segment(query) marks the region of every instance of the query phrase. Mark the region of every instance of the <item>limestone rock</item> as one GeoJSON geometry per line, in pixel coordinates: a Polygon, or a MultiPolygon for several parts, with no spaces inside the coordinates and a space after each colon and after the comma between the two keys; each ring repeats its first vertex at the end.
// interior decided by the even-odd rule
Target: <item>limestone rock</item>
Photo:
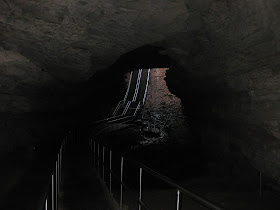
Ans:
{"type": "Polygon", "coordinates": [[[169,72],[174,75],[174,79],[170,78],[170,85],[181,98],[185,98],[185,109],[192,117],[192,124],[200,131],[199,135],[209,147],[223,148],[225,156],[230,156],[230,145],[234,145],[241,149],[243,155],[259,170],[271,175],[279,181],[280,173],[279,157],[280,149],[279,126],[280,76],[279,72],[280,66],[279,40],[280,34],[280,1],[269,0],[245,1],[193,1],[185,1],[190,13],[187,23],[190,23],[189,30],[193,30],[192,40],[188,54],[179,53],[183,47],[173,46],[174,58],[186,71],[169,72]]]}
{"type": "Polygon", "coordinates": [[[207,0],[133,0],[129,1],[97,0],[22,1],[0,0],[0,112],[26,112],[42,110],[63,110],[65,105],[74,102],[61,97],[66,95],[74,99],[78,94],[72,93],[77,84],[88,80],[95,72],[111,65],[123,54],[143,45],[151,44],[165,48],[164,53],[173,59],[178,68],[168,73],[167,80],[169,89],[182,99],[185,112],[190,116],[191,124],[205,143],[223,151],[227,155],[233,155],[233,148],[244,155],[258,169],[279,180],[280,174],[279,156],[280,150],[279,122],[280,118],[279,104],[280,76],[280,4],[278,0],[233,1],[207,0]]]}
{"type": "Polygon", "coordinates": [[[169,1],[162,0],[155,2],[150,0],[136,1],[114,1],[110,0],[100,1],[95,0],[73,1],[60,0],[55,2],[49,1],[38,2],[33,0],[25,2],[21,1],[6,1],[2,0],[0,11],[0,45],[6,49],[19,53],[29,59],[41,68],[47,71],[54,77],[67,82],[79,82],[87,80],[97,70],[107,67],[115,62],[118,58],[122,54],[140,46],[162,40],[171,35],[182,30],[187,16],[187,12],[183,0],[169,1]]]}

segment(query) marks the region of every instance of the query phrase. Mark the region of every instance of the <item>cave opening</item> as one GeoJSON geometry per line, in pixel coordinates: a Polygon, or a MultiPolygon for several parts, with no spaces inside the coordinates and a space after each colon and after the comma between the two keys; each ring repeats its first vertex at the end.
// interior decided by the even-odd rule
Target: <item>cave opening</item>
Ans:
{"type": "MultiPolygon", "coordinates": [[[[96,72],[88,82],[77,85],[69,95],[69,101],[76,100],[77,102],[63,113],[56,112],[69,120],[63,128],[64,132],[68,126],[74,133],[72,138],[78,142],[78,135],[83,135],[83,139],[88,133],[84,130],[93,121],[103,119],[110,116],[119,101],[123,99],[127,88],[127,80],[129,72],[147,68],[151,68],[151,78],[147,100],[141,114],[133,127],[103,136],[101,141],[129,157],[142,162],[148,166],[173,179],[182,185],[187,187],[204,196],[219,203],[225,202],[227,206],[239,206],[231,203],[236,200],[236,194],[252,196],[245,202],[253,203],[256,199],[251,197],[259,194],[255,192],[259,189],[259,174],[241,154],[240,147],[227,141],[227,130],[222,130],[223,136],[216,137],[216,132],[211,138],[211,131],[207,126],[216,126],[219,131],[222,121],[212,125],[208,117],[225,108],[217,106],[212,109],[206,109],[200,104],[211,103],[220,97],[225,99],[224,94],[218,91],[218,87],[213,88],[210,82],[201,81],[193,77],[182,74],[182,67],[167,55],[164,48],[153,46],[144,46],[123,55],[110,67],[96,72]],[[224,147],[228,148],[227,153],[233,156],[229,160],[223,153],[224,147]],[[197,82],[201,89],[191,89],[197,82]],[[208,94],[198,92],[205,89],[208,94]],[[223,197],[227,192],[230,197],[223,197]],[[226,139],[223,145],[222,140],[226,139]],[[215,198],[215,193],[219,195],[215,198]]],[[[36,159],[35,164],[42,160],[42,157],[38,158],[37,156],[44,156],[44,161],[53,155],[54,150],[57,146],[54,142],[59,142],[56,132],[54,138],[49,141],[50,135],[46,137],[46,141],[41,141],[34,148],[33,144],[28,148],[33,156],[26,159],[36,159]]],[[[147,179],[147,186],[151,189],[168,189],[152,179],[147,179]]],[[[277,186],[273,180],[266,178],[267,189],[277,186]]],[[[275,198],[274,193],[272,198],[265,201],[263,205],[271,201],[275,206],[275,198]]],[[[221,127],[227,129],[226,124],[221,127]]],[[[269,191],[266,196],[272,195],[269,191]]],[[[75,153],[73,153],[73,159],[75,159],[75,153]]]]}
{"type": "MultiPolygon", "coordinates": [[[[191,90],[184,92],[184,87],[189,87],[185,84],[181,84],[181,67],[168,57],[164,55],[164,49],[151,46],[146,46],[121,56],[119,60],[111,67],[119,76],[121,75],[118,85],[122,88],[119,95],[112,93],[113,102],[110,102],[111,112],[125,92],[129,73],[127,72],[141,68],[151,68],[151,78],[154,78],[149,87],[153,90],[147,99],[145,107],[141,115],[142,122],[137,122],[134,127],[122,131],[107,135],[102,138],[102,142],[119,151],[129,157],[134,158],[187,186],[191,186],[195,191],[208,197],[214,196],[209,192],[212,190],[222,193],[229,193],[231,197],[226,200],[227,205],[236,206],[230,202],[236,194],[246,192],[248,195],[255,194],[259,187],[259,172],[241,155],[241,151],[233,144],[229,146],[233,157],[225,156],[216,139],[207,136],[207,114],[213,110],[205,110],[204,107],[199,106],[201,98],[200,92],[191,92],[191,90]],[[173,99],[166,102],[165,97],[173,99]],[[198,101],[189,101],[190,98],[198,101]],[[170,124],[176,125],[172,128],[170,124]],[[198,104],[197,108],[194,104],[198,104]],[[173,113],[173,117],[169,116],[173,113]],[[175,103],[171,102],[174,99],[175,103]],[[167,104],[171,105],[169,108],[167,104]]],[[[205,95],[206,100],[213,101],[219,97],[225,97],[216,86],[217,94],[205,95]]],[[[207,82],[201,85],[200,89],[209,87],[213,92],[213,86],[207,82]]],[[[184,77],[191,85],[198,81],[184,77]]],[[[267,183],[276,183],[267,177],[266,177],[267,183]]],[[[271,201],[275,205],[274,197],[271,201]]],[[[252,198],[249,202],[255,202],[252,198]]]]}
{"type": "MultiPolygon", "coordinates": [[[[273,0],[240,1],[200,0],[118,1],[109,0],[43,1],[0,0],[0,93],[0,164],[1,172],[0,209],[42,209],[33,203],[42,201],[48,185],[56,169],[58,155],[66,137],[72,143],[68,172],[78,176],[85,174],[89,176],[90,168],[86,168],[89,127],[92,122],[112,115],[113,110],[124,97],[127,87],[126,76],[129,72],[152,68],[151,75],[161,84],[147,100],[146,107],[142,107],[142,113],[131,127],[104,136],[104,142],[111,140],[110,144],[128,155],[139,159],[172,178],[219,203],[227,209],[279,209],[280,157],[280,61],[279,57],[280,47],[280,10],[279,1],[273,0]],[[79,174],[79,166],[84,167],[79,174]],[[77,163],[76,157],[82,157],[77,163]]],[[[84,208],[81,201],[74,209],[84,208]]],[[[70,181],[65,186],[66,197],[76,197],[66,195],[70,181]]],[[[125,108],[132,112],[135,107],[125,106],[125,108]]],[[[89,193],[87,198],[100,198],[89,193]]],[[[83,193],[81,188],[72,194],[83,193]]],[[[91,185],[82,181],[84,187],[91,185]]]]}
{"type": "MultiPolygon", "coordinates": [[[[99,115],[92,118],[96,120],[109,117],[116,107],[118,102],[122,100],[127,88],[130,72],[139,69],[150,68],[151,70],[146,102],[140,116],[140,120],[136,123],[135,128],[131,128],[117,133],[112,136],[106,137],[106,142],[110,141],[111,146],[116,146],[118,150],[132,154],[133,152],[137,156],[152,156],[157,154],[153,166],[157,165],[161,167],[159,162],[166,163],[171,160],[169,165],[175,167],[176,163],[176,159],[195,160],[191,165],[195,168],[200,165],[201,157],[191,158],[191,155],[200,154],[200,147],[197,141],[192,138],[188,120],[183,108],[181,99],[169,91],[167,74],[176,66],[174,61],[170,57],[165,54],[164,48],[148,45],[136,49],[121,56],[111,67],[104,71],[99,72],[89,81],[90,85],[98,86],[103,91],[97,92],[93,95],[97,94],[96,98],[100,98],[100,104],[96,104],[92,101],[87,103],[91,108],[96,109],[94,114],[98,113],[99,115]],[[171,157],[167,159],[169,152],[171,157]],[[184,152],[187,147],[188,153],[184,152]],[[188,157],[183,158],[187,153],[188,157]]],[[[147,157],[143,162],[150,164],[154,161],[147,157]]],[[[170,170],[173,175],[178,174],[176,171],[170,170]]],[[[181,173],[180,177],[187,175],[181,173]]],[[[98,88],[89,88],[94,90],[98,88]]],[[[181,169],[183,163],[181,162],[181,169]]]]}

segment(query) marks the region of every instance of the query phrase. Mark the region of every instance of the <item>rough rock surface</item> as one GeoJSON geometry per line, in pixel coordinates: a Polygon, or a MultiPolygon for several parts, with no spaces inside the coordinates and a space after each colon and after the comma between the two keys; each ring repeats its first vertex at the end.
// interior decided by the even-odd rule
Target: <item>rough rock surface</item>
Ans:
{"type": "MultiPolygon", "coordinates": [[[[80,101],[81,90],[79,84],[86,81],[97,71],[111,65],[124,53],[146,44],[161,40],[183,29],[187,11],[182,0],[174,1],[167,1],[163,0],[155,2],[150,0],[132,1],[92,0],[68,1],[64,0],[56,1],[21,1],[1,0],[0,5],[0,94],[0,112],[4,114],[33,113],[53,113],[53,115],[71,108],[80,101]]],[[[2,122],[9,125],[10,117],[5,117],[2,122]]]]}
{"type": "Polygon", "coordinates": [[[68,82],[78,82],[86,80],[92,75],[94,71],[107,67],[115,62],[121,54],[129,51],[146,44],[161,40],[183,29],[187,15],[187,11],[182,0],[168,1],[163,0],[155,2],[150,0],[132,1],[92,0],[68,1],[64,0],[56,1],[44,1],[39,3],[36,1],[12,1],[2,0],[1,4],[0,27],[1,33],[0,42],[4,49],[18,52],[29,59],[43,70],[51,74],[54,78],[68,82]]]}
{"type": "MultiPolygon", "coordinates": [[[[183,109],[182,107],[181,100],[169,91],[165,80],[167,68],[151,68],[149,83],[145,105],[141,113],[142,117],[141,118],[148,131],[153,131],[158,130],[158,133],[161,134],[163,140],[169,139],[173,142],[182,142],[187,140],[188,129],[187,122],[183,113],[183,109]]],[[[152,143],[153,138],[151,138],[152,143]]]]}
{"type": "Polygon", "coordinates": [[[36,89],[42,89],[46,87],[58,85],[49,74],[43,71],[37,66],[28,59],[20,54],[16,52],[5,50],[2,48],[0,48],[0,66],[1,70],[0,75],[1,94],[0,101],[0,112],[27,112],[36,110],[39,107],[34,104],[31,104],[36,102],[35,98],[39,100],[36,89]]]}
{"type": "Polygon", "coordinates": [[[0,5],[0,88],[0,109],[2,113],[11,112],[25,112],[42,110],[63,110],[63,101],[60,97],[77,83],[85,81],[96,71],[113,64],[119,56],[138,47],[148,44],[164,47],[165,51],[160,52],[170,56],[179,67],[175,70],[169,72],[167,78],[169,88],[182,99],[185,109],[191,120],[191,125],[205,144],[223,152],[227,156],[245,156],[257,169],[278,180],[280,176],[280,113],[279,109],[280,93],[279,71],[280,67],[280,4],[278,0],[235,0],[161,0],[157,1],[147,0],[133,1],[91,0],[79,0],[39,1],[1,0],[0,5]],[[53,90],[61,93],[53,97],[53,90]]]}
{"type": "Polygon", "coordinates": [[[221,151],[227,156],[232,156],[236,158],[237,154],[248,159],[257,169],[280,181],[279,149],[280,145],[280,111],[279,107],[280,103],[280,49],[279,45],[280,29],[280,1],[269,0],[245,1],[217,1],[213,0],[207,1],[193,1],[189,0],[185,2],[189,10],[190,15],[187,23],[194,29],[192,47],[187,51],[183,51],[178,47],[171,51],[178,64],[182,66],[183,70],[175,72],[170,72],[169,86],[176,88],[175,92],[184,99],[185,109],[192,118],[192,124],[199,134],[203,142],[210,148],[221,151]]]}

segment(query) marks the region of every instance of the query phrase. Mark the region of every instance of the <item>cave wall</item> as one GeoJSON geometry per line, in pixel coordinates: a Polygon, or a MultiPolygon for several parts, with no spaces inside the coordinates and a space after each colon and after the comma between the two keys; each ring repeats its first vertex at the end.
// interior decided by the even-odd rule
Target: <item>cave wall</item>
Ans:
{"type": "Polygon", "coordinates": [[[193,130],[207,148],[231,158],[247,159],[257,169],[279,181],[280,175],[279,171],[280,145],[280,91],[280,58],[280,44],[279,40],[280,30],[280,1],[265,1],[261,0],[253,1],[213,1],[185,1],[190,13],[189,20],[189,33],[193,41],[190,45],[189,51],[182,51],[180,47],[175,48],[169,52],[181,67],[175,72],[170,72],[169,86],[184,100],[185,109],[192,120],[193,130]],[[194,30],[190,30],[192,25],[194,30]]]}
{"type": "Polygon", "coordinates": [[[67,117],[67,122],[79,102],[85,101],[88,96],[86,88],[93,86],[80,85],[87,82],[94,73],[111,65],[123,54],[138,47],[163,39],[181,30],[187,15],[187,11],[182,0],[174,1],[161,0],[156,2],[149,0],[134,1],[92,0],[74,0],[44,1],[0,0],[0,97],[1,133],[5,133],[0,143],[11,143],[10,137],[12,132],[16,133],[19,124],[30,124],[29,131],[21,134],[24,139],[31,138],[38,122],[43,126],[44,122],[36,119],[48,116],[50,123],[45,127],[52,131],[56,127],[60,129],[59,122],[63,117],[67,117]],[[71,112],[60,117],[60,112],[71,112]]]}
{"type": "MultiPolygon", "coordinates": [[[[190,118],[193,130],[203,143],[214,150],[222,151],[225,156],[243,156],[258,169],[279,180],[280,136],[279,87],[280,15],[280,4],[278,0],[167,0],[154,1],[150,0],[131,1],[93,0],[79,0],[39,1],[1,0],[0,5],[0,85],[1,134],[9,124],[10,114],[18,116],[28,112],[42,112],[49,117],[49,112],[60,112],[68,109],[79,100],[80,93],[86,90],[77,85],[88,80],[95,72],[111,65],[123,54],[143,45],[150,44],[164,48],[161,53],[173,59],[177,68],[170,69],[167,79],[170,90],[182,99],[186,113],[190,118]]],[[[55,118],[50,122],[56,122],[56,114],[52,114],[55,118]]]]}
{"type": "Polygon", "coordinates": [[[140,46],[163,39],[183,29],[185,20],[187,16],[187,11],[182,0],[172,1],[165,1],[163,0],[155,2],[150,0],[132,1],[114,1],[110,0],[100,1],[96,0],[90,1],[85,0],[75,1],[68,1],[64,0],[56,1],[15,1],[1,0],[1,14],[0,18],[1,30],[0,42],[3,49],[17,52],[39,66],[41,70],[46,72],[56,79],[68,82],[78,82],[87,80],[96,71],[107,67],[115,62],[119,56],[140,46]]]}
{"type": "Polygon", "coordinates": [[[150,73],[148,90],[147,91],[147,97],[142,111],[141,112],[141,119],[143,124],[147,126],[147,128],[155,131],[161,134],[161,138],[164,140],[168,139],[168,141],[173,142],[183,142],[185,143],[188,139],[188,127],[187,120],[184,115],[181,100],[169,91],[165,79],[168,68],[152,68],[150,73]]]}

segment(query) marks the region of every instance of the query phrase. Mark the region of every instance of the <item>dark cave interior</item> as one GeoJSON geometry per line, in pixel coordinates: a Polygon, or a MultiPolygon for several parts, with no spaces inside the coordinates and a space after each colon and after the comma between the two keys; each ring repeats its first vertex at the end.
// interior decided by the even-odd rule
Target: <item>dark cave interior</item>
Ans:
{"type": "MultiPolygon", "coordinates": [[[[56,157],[65,136],[74,141],[70,149],[75,166],[84,165],[75,160],[75,147],[87,147],[85,143],[90,135],[92,123],[110,116],[117,105],[123,98],[127,91],[129,72],[151,68],[151,79],[146,104],[131,127],[103,136],[102,141],[107,146],[141,162],[228,209],[279,209],[280,157],[280,70],[280,4],[277,0],[235,1],[204,0],[116,1],[79,0],[39,1],[0,0],[0,166],[3,170],[0,186],[0,209],[19,209],[20,202],[27,209],[37,209],[36,205],[42,202],[56,157]],[[260,198],[260,181],[263,190],[260,198]]],[[[148,195],[157,187],[166,191],[167,189],[151,179],[148,184],[148,195]]],[[[86,153],[81,150],[77,152],[83,158],[86,153]]],[[[157,200],[161,196],[146,196],[157,200]]]]}

